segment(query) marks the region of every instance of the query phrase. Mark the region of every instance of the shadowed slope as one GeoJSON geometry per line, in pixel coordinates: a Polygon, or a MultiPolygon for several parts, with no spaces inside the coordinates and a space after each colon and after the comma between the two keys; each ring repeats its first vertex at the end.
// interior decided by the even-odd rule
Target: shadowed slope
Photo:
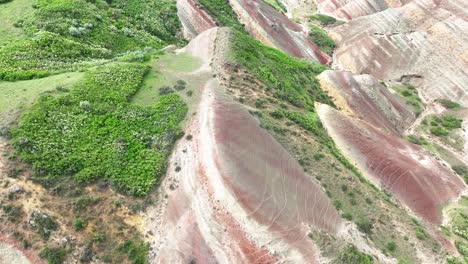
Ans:
{"type": "Polygon", "coordinates": [[[336,143],[346,156],[352,158],[370,181],[388,191],[420,217],[436,225],[441,224],[442,217],[440,211],[442,205],[456,198],[463,192],[467,191],[466,186],[461,179],[417,146],[406,141],[394,135],[385,133],[378,129],[361,121],[349,117],[325,105],[320,105],[317,110],[320,117],[325,127],[336,143]]]}

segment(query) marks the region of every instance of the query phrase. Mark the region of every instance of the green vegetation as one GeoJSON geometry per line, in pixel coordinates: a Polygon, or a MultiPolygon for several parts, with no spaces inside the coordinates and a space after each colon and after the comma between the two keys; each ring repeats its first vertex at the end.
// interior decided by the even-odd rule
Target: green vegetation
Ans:
{"type": "MultiPolygon", "coordinates": [[[[201,6],[216,22],[217,26],[224,26],[233,28],[241,31],[245,31],[244,27],[239,21],[236,14],[232,9],[228,1],[222,0],[199,0],[198,2],[201,6]]],[[[273,0],[271,1],[277,1],[273,0]]]]}
{"type": "Polygon", "coordinates": [[[335,260],[336,263],[345,264],[370,264],[374,263],[372,256],[369,255],[359,251],[354,245],[349,245],[342,251],[341,251],[336,261],[335,260]]]}
{"type": "Polygon", "coordinates": [[[329,37],[325,31],[318,27],[314,25],[310,25],[310,29],[309,36],[312,41],[313,42],[324,52],[328,54],[332,54],[334,47],[335,49],[335,44],[333,40],[329,37]]]}
{"type": "Polygon", "coordinates": [[[408,105],[415,114],[417,116],[419,116],[424,108],[424,106],[418,94],[416,89],[413,85],[405,83],[406,84],[404,84],[400,86],[396,86],[390,87],[395,90],[396,90],[398,95],[405,101],[406,105],[408,105]]]}
{"type": "Polygon", "coordinates": [[[126,253],[131,263],[136,264],[144,264],[148,263],[147,257],[149,248],[149,244],[139,240],[140,239],[136,239],[132,240],[128,240],[123,244],[118,247],[118,251],[125,253],[126,253]]]}
{"type": "Polygon", "coordinates": [[[81,219],[77,219],[74,223],[74,227],[75,231],[80,231],[84,229],[85,225],[85,221],[81,219]]]}
{"type": "Polygon", "coordinates": [[[397,247],[395,242],[393,241],[391,241],[387,243],[386,246],[387,250],[391,251],[389,252],[393,252],[395,251],[397,247]]]}
{"type": "Polygon", "coordinates": [[[421,145],[425,145],[429,144],[424,138],[413,135],[410,135],[405,138],[410,142],[414,144],[421,145]]]}
{"type": "Polygon", "coordinates": [[[370,235],[372,232],[373,225],[367,218],[361,217],[363,218],[357,219],[356,224],[359,230],[364,233],[370,235]]]}
{"type": "Polygon", "coordinates": [[[320,22],[321,25],[326,26],[333,24],[336,22],[336,19],[332,17],[325,15],[319,14],[315,14],[310,16],[311,19],[320,22]]]}
{"type": "Polygon", "coordinates": [[[50,248],[46,246],[39,254],[40,257],[44,259],[46,259],[48,264],[62,264],[65,260],[65,250],[62,248],[50,248]]]}
{"type": "Polygon", "coordinates": [[[465,183],[468,183],[468,167],[462,164],[458,165],[453,165],[452,168],[454,171],[464,179],[465,183]]]}
{"type": "Polygon", "coordinates": [[[52,232],[58,229],[58,225],[57,222],[48,215],[37,210],[33,210],[30,216],[30,223],[36,230],[40,237],[44,239],[44,240],[48,240],[52,232]]]}
{"type": "Polygon", "coordinates": [[[298,107],[306,107],[313,110],[315,100],[333,105],[328,96],[321,90],[318,82],[314,77],[326,69],[324,66],[304,60],[293,58],[275,49],[266,46],[254,40],[247,35],[237,31],[233,31],[231,39],[232,43],[232,59],[235,63],[239,63],[246,68],[253,75],[269,87],[266,88],[271,90],[276,98],[287,101],[298,107]]]}
{"type": "Polygon", "coordinates": [[[286,13],[287,11],[286,7],[285,7],[281,1],[275,0],[264,0],[264,2],[268,4],[274,8],[278,11],[282,13],[286,13]]]}
{"type": "Polygon", "coordinates": [[[453,130],[461,128],[463,120],[451,115],[447,115],[439,117],[438,117],[434,115],[427,117],[425,120],[425,124],[428,124],[430,133],[436,136],[445,136],[449,135],[449,132],[453,130]]]}
{"type": "Polygon", "coordinates": [[[468,240],[468,216],[466,215],[462,212],[458,212],[455,216],[452,221],[452,232],[458,236],[465,239],[466,240],[468,240]]]}
{"type": "Polygon", "coordinates": [[[13,81],[44,77],[54,73],[80,69],[87,65],[98,63],[129,51],[141,50],[147,47],[160,48],[169,43],[175,43],[179,40],[175,37],[180,27],[180,23],[177,17],[175,3],[169,0],[154,1],[150,0],[138,1],[134,0],[130,1],[119,0],[109,1],[97,0],[93,1],[79,0],[35,0],[33,4],[34,8],[31,15],[24,18],[18,25],[28,37],[19,39],[0,48],[0,79],[13,81]]]}
{"type": "Polygon", "coordinates": [[[107,178],[119,190],[129,194],[140,196],[146,195],[164,172],[167,158],[174,142],[181,134],[179,123],[185,116],[187,108],[179,96],[172,94],[161,96],[154,106],[148,107],[141,107],[130,104],[129,100],[139,88],[148,69],[141,65],[129,64],[102,67],[87,73],[83,81],[74,86],[70,93],[59,97],[43,96],[30,111],[23,116],[18,126],[12,133],[15,147],[23,160],[31,164],[36,178],[45,184],[56,184],[61,177],[72,177],[78,182],[91,182],[100,178],[107,178]]]}
{"type": "Polygon", "coordinates": [[[18,221],[21,216],[22,216],[23,212],[21,208],[22,207],[18,207],[11,205],[0,205],[1,208],[3,209],[4,215],[8,221],[13,222],[18,221]]]}
{"type": "Polygon", "coordinates": [[[447,99],[439,99],[436,101],[440,103],[447,109],[460,109],[461,107],[461,105],[457,103],[447,99]]]}

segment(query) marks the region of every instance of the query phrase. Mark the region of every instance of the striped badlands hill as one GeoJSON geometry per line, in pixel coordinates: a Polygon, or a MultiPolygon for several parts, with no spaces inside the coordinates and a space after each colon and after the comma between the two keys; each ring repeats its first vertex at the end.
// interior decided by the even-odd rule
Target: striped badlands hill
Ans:
{"type": "Polygon", "coordinates": [[[411,0],[315,0],[318,9],[320,13],[329,15],[337,18],[343,20],[351,20],[359,17],[368,15],[376,13],[384,10],[388,8],[400,7],[402,5],[410,1],[411,0]]]}
{"type": "Polygon", "coordinates": [[[376,185],[389,192],[404,205],[420,217],[433,224],[438,225],[442,223],[441,209],[443,205],[459,197],[463,192],[467,193],[467,187],[460,177],[454,174],[433,157],[429,155],[418,146],[408,142],[390,133],[386,133],[375,127],[359,120],[348,116],[326,105],[318,105],[317,110],[321,120],[330,135],[341,150],[349,159],[354,161],[359,169],[363,172],[364,176],[376,185]]]}
{"type": "Polygon", "coordinates": [[[415,0],[400,8],[394,9],[388,9],[379,13],[357,19],[333,29],[332,35],[336,40],[338,47],[335,52],[335,63],[338,68],[348,70],[354,73],[364,73],[373,75],[377,79],[391,79],[409,82],[416,86],[425,100],[430,101],[439,98],[444,98],[468,105],[468,1],[462,0],[415,0]]]}
{"type": "Polygon", "coordinates": [[[329,56],[319,50],[317,46],[308,38],[308,32],[304,28],[290,20],[285,16],[269,5],[260,0],[230,0],[230,4],[238,16],[241,23],[245,24],[246,28],[253,37],[264,44],[274,47],[292,56],[310,59],[324,64],[328,64],[330,59],[329,56]]]}
{"type": "MultiPolygon", "coordinates": [[[[170,162],[168,173],[162,185],[162,191],[169,196],[150,211],[149,229],[155,234],[153,262],[160,263],[319,263],[320,254],[314,242],[307,236],[312,226],[336,235],[341,227],[341,218],[327,197],[283,147],[276,142],[240,104],[236,103],[223,94],[223,89],[211,73],[204,86],[200,88],[202,94],[196,115],[186,130],[186,134],[192,136],[179,142],[170,162]]],[[[227,29],[212,28],[196,37],[184,50],[194,56],[199,56],[205,61],[205,65],[195,72],[214,70],[218,56],[225,53],[220,42],[227,37],[227,29]]]]}
{"type": "Polygon", "coordinates": [[[215,27],[215,23],[209,15],[205,12],[199,8],[194,0],[177,0],[177,13],[183,27],[184,31],[184,35],[186,38],[191,39],[195,37],[200,33],[208,29],[215,27]]]}
{"type": "Polygon", "coordinates": [[[357,117],[372,125],[381,129],[398,135],[414,121],[415,117],[409,112],[404,104],[384,86],[377,80],[370,75],[357,75],[344,71],[338,71],[326,70],[318,76],[321,86],[333,99],[336,105],[344,111],[357,117]]]}

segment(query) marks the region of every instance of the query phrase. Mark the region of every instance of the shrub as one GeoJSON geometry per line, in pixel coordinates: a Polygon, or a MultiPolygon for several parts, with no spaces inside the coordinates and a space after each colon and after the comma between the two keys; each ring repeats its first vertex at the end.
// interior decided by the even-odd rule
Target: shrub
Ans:
{"type": "Polygon", "coordinates": [[[335,44],[333,40],[327,35],[327,33],[318,27],[313,25],[310,26],[309,36],[312,41],[313,42],[324,52],[330,54],[332,53],[335,46],[335,44]]]}
{"type": "Polygon", "coordinates": [[[319,14],[315,14],[310,16],[310,18],[314,20],[319,21],[321,25],[328,26],[326,25],[334,24],[336,21],[336,19],[330,16],[319,14]]]}
{"type": "Polygon", "coordinates": [[[374,262],[372,256],[371,256],[359,251],[354,245],[349,245],[342,251],[341,251],[335,263],[346,264],[371,264],[374,262]]]}
{"type": "Polygon", "coordinates": [[[39,211],[40,210],[33,210],[31,213],[29,222],[33,228],[35,228],[40,237],[44,239],[44,240],[48,240],[52,232],[58,229],[58,225],[55,220],[54,220],[48,215],[39,211]]]}
{"type": "Polygon", "coordinates": [[[391,241],[387,243],[386,246],[387,250],[391,251],[389,252],[394,252],[396,249],[396,243],[393,241],[391,241]]]}
{"type": "Polygon", "coordinates": [[[282,112],[283,111],[277,110],[274,111],[269,114],[274,118],[277,119],[282,119],[284,116],[282,112]]]}
{"type": "Polygon", "coordinates": [[[461,128],[463,120],[450,115],[446,115],[438,119],[439,123],[444,127],[450,130],[450,129],[454,129],[461,128]]]}
{"type": "Polygon", "coordinates": [[[235,31],[231,35],[230,39],[232,43],[231,48],[231,58],[236,63],[243,65],[252,75],[272,89],[273,95],[278,99],[287,101],[298,107],[307,107],[313,109],[315,101],[326,103],[333,105],[329,97],[321,90],[318,82],[314,77],[326,69],[324,66],[304,60],[293,58],[273,48],[268,47],[254,40],[249,36],[241,32],[235,31]]]}
{"type": "Polygon", "coordinates": [[[325,155],[321,153],[315,153],[313,156],[314,160],[318,161],[325,157],[325,155]]]}
{"type": "Polygon", "coordinates": [[[131,263],[136,264],[144,264],[148,263],[147,255],[148,255],[149,248],[149,244],[146,243],[137,239],[133,239],[135,240],[126,240],[123,244],[118,247],[118,251],[125,253],[126,253],[131,263]]]}
{"type": "Polygon", "coordinates": [[[357,226],[360,231],[365,233],[366,234],[370,235],[372,232],[373,224],[366,218],[361,218],[356,221],[357,226]]]}
{"type": "Polygon", "coordinates": [[[231,27],[237,30],[244,31],[244,27],[239,21],[236,14],[232,9],[228,1],[222,0],[199,0],[198,2],[201,6],[216,22],[217,26],[222,26],[231,27]]]}
{"type": "Polygon", "coordinates": [[[438,127],[433,127],[430,129],[430,133],[436,136],[447,136],[449,134],[448,131],[442,128],[437,126],[438,127]]]}
{"type": "Polygon", "coordinates": [[[164,95],[172,93],[174,93],[174,91],[171,87],[167,86],[162,86],[164,87],[159,88],[159,95],[164,95]]]}
{"type": "Polygon", "coordinates": [[[352,214],[348,212],[346,212],[341,216],[347,220],[351,221],[353,218],[352,214]]]}
{"type": "Polygon", "coordinates": [[[39,254],[40,257],[44,259],[46,259],[48,264],[62,264],[65,260],[65,250],[62,248],[50,248],[46,246],[39,254]]]}
{"type": "Polygon", "coordinates": [[[80,219],[77,219],[74,223],[74,227],[75,231],[80,231],[84,229],[85,225],[85,224],[84,220],[80,219]]]}
{"type": "Polygon", "coordinates": [[[426,240],[424,239],[428,238],[428,234],[426,232],[423,228],[424,227],[418,226],[417,225],[416,231],[416,235],[417,239],[422,240],[426,240]]]}
{"type": "Polygon", "coordinates": [[[139,88],[147,71],[146,66],[127,64],[101,67],[87,73],[83,81],[75,85],[71,92],[61,97],[43,96],[21,119],[16,129],[12,132],[14,144],[22,160],[32,164],[36,178],[46,184],[56,184],[61,177],[72,177],[75,181],[87,183],[101,178],[109,179],[114,187],[123,192],[141,197],[147,194],[165,171],[167,158],[175,141],[180,134],[179,122],[186,116],[187,108],[179,96],[172,94],[161,96],[154,106],[144,108],[130,104],[129,99],[139,88]],[[92,107],[87,112],[81,109],[79,104],[87,100],[92,107]]]}
{"type": "Polygon", "coordinates": [[[174,89],[178,91],[184,90],[186,87],[186,82],[183,80],[177,80],[176,84],[174,85],[174,89]]]}
{"type": "Polygon", "coordinates": [[[457,103],[447,99],[438,99],[437,101],[442,104],[445,108],[450,109],[457,109],[461,108],[461,105],[457,103]]]}

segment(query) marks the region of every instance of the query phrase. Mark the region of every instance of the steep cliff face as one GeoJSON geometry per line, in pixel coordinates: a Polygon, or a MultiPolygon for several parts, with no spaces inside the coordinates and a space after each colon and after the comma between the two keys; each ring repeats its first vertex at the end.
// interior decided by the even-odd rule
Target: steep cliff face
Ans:
{"type": "Polygon", "coordinates": [[[358,73],[372,74],[375,78],[386,80],[390,79],[410,82],[415,85],[428,102],[438,98],[446,98],[466,105],[468,101],[468,62],[466,49],[468,26],[466,19],[468,7],[466,1],[456,0],[447,1],[415,0],[399,8],[393,8],[355,20],[333,29],[331,34],[337,41],[337,47],[334,58],[336,67],[358,73]]]}

